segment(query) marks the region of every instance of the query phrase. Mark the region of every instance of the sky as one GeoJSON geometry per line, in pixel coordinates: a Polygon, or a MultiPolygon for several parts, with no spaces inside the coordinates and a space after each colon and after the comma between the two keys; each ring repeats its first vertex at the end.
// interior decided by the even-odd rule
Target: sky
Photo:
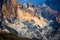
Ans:
{"type": "Polygon", "coordinates": [[[60,0],[17,0],[17,2],[20,2],[18,3],[23,4],[29,2],[32,4],[42,5],[44,3],[50,7],[51,8],[60,12],[60,0]]]}
{"type": "Polygon", "coordinates": [[[46,0],[17,0],[18,2],[22,4],[25,3],[30,2],[32,4],[42,5],[46,0]]]}

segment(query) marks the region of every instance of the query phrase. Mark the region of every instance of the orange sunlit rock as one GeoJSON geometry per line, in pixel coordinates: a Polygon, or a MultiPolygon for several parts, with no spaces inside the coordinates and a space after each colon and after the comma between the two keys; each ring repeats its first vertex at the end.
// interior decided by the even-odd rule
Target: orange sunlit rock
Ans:
{"type": "MultiPolygon", "coordinates": [[[[35,15],[34,17],[33,14],[35,13],[31,14],[29,12],[25,12],[19,8],[18,9],[17,13],[18,11],[18,18],[21,20],[28,20],[32,19],[36,22],[34,23],[38,25],[42,28],[46,25],[46,22],[47,20],[40,16],[40,19],[37,19],[39,18],[35,15]]],[[[38,15],[38,14],[37,13],[37,15],[38,15]]]]}

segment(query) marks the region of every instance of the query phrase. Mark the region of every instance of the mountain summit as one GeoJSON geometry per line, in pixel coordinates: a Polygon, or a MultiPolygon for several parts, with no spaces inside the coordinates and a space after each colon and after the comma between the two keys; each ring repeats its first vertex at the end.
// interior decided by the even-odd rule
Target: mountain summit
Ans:
{"type": "MultiPolygon", "coordinates": [[[[57,16],[58,15],[58,12],[52,9],[48,6],[45,3],[43,6],[39,6],[39,5],[34,5],[34,7],[32,7],[28,5],[24,6],[18,3],[18,2],[16,2],[16,0],[0,0],[0,4],[1,6],[0,7],[1,11],[0,11],[0,30],[2,30],[2,31],[6,31],[6,32],[15,34],[16,35],[20,36],[20,37],[27,37],[27,38],[38,38],[39,39],[47,40],[52,38],[52,34],[54,36],[54,34],[57,30],[59,26],[58,24],[60,23],[59,21],[59,16],[57,16]],[[56,21],[57,18],[57,21],[56,21]],[[44,5],[46,5],[44,6],[44,5]],[[59,23],[58,22],[59,22],[59,23]]],[[[60,15],[60,14],[59,15],[60,15]]]]}

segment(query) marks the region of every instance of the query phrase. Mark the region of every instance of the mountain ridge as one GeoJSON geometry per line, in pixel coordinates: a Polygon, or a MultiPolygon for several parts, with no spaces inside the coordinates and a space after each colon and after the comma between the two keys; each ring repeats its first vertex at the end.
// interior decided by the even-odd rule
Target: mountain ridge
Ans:
{"type": "MultiPolygon", "coordinates": [[[[49,35],[53,35],[54,33],[57,29],[58,28],[58,22],[59,22],[59,20],[58,21],[56,21],[56,14],[58,15],[56,11],[50,8],[46,5],[46,7],[43,6],[43,7],[41,7],[40,8],[35,6],[35,8],[33,8],[29,6],[28,8],[16,2],[16,0],[5,0],[2,6],[2,11],[1,14],[3,14],[3,16],[1,15],[2,16],[2,19],[0,18],[2,22],[0,25],[2,25],[2,27],[4,29],[4,31],[13,33],[14,34],[19,36],[22,36],[22,37],[34,38],[34,37],[39,39],[42,38],[43,39],[44,38],[44,39],[49,39],[50,36],[49,35]],[[32,8],[33,10],[31,10],[32,8]],[[47,38],[48,35],[48,38],[47,38]],[[36,10],[38,10],[36,11],[36,10]],[[47,7],[47,8],[46,7],[47,7]],[[2,20],[3,19],[3,20],[2,20]]],[[[58,16],[57,19],[59,19],[58,16]]],[[[1,0],[2,1],[2,0],[1,0]]]]}

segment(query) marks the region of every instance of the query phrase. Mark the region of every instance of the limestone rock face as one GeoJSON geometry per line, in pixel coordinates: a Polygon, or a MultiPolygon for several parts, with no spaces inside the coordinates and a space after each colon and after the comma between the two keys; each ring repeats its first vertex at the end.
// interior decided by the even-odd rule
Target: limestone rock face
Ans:
{"type": "Polygon", "coordinates": [[[2,7],[2,10],[3,16],[9,19],[9,18],[13,18],[17,16],[17,12],[16,14],[17,10],[17,4],[16,0],[4,0],[2,7]]]}
{"type": "Polygon", "coordinates": [[[0,0],[0,27],[3,29],[6,24],[5,20],[6,20],[10,23],[14,21],[17,17],[17,8],[18,2],[17,4],[16,0],[0,0]]]}

